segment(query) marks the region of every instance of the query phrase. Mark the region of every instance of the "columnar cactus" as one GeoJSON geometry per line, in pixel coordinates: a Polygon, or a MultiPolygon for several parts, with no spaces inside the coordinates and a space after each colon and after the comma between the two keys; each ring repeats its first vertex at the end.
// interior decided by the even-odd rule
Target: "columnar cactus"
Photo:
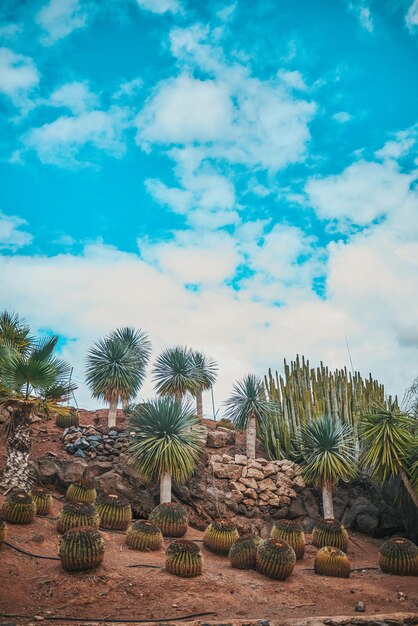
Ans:
{"type": "Polygon", "coordinates": [[[151,522],[147,520],[139,520],[134,522],[127,532],[126,541],[127,545],[133,549],[143,551],[151,550],[152,551],[160,550],[163,546],[163,536],[159,528],[151,522]]]}
{"type": "Polygon", "coordinates": [[[322,548],[317,552],[314,563],[314,570],[316,574],[333,577],[348,578],[350,575],[351,568],[349,559],[343,551],[337,548],[328,546],[322,548]]]}
{"type": "Polygon", "coordinates": [[[206,548],[217,554],[223,555],[227,555],[232,546],[240,537],[235,524],[227,520],[219,520],[211,523],[207,528],[204,534],[203,541],[206,548]]]}
{"type": "Polygon", "coordinates": [[[312,544],[320,548],[327,546],[330,546],[338,548],[344,552],[347,552],[348,542],[348,535],[347,531],[340,521],[333,519],[322,519],[318,521],[313,530],[312,537],[312,544]]]}
{"type": "Polygon", "coordinates": [[[379,551],[379,566],[383,572],[398,575],[405,576],[412,575],[418,576],[418,547],[411,541],[405,538],[399,537],[393,537],[383,543],[379,551]]]}
{"type": "Polygon", "coordinates": [[[178,576],[187,578],[199,576],[202,572],[202,563],[203,559],[202,554],[198,545],[191,541],[181,539],[173,542],[169,545],[166,551],[166,571],[178,576]]]}
{"type": "Polygon", "coordinates": [[[77,411],[73,409],[69,412],[65,414],[56,414],[56,426],[63,429],[75,426],[79,426],[79,416],[77,411]]]}
{"type": "Polygon", "coordinates": [[[250,536],[246,536],[238,539],[231,547],[228,554],[231,565],[233,568],[242,569],[255,569],[256,563],[256,554],[258,546],[262,543],[260,537],[250,536]]]}
{"type": "Polygon", "coordinates": [[[81,478],[80,480],[70,484],[67,490],[66,495],[66,499],[69,501],[76,502],[93,503],[96,501],[97,493],[95,488],[95,484],[93,480],[81,478]]]}
{"type": "Polygon", "coordinates": [[[63,569],[67,571],[80,571],[92,569],[98,567],[102,562],[105,550],[105,546],[103,538],[97,529],[88,527],[82,528],[74,528],[65,532],[61,539],[59,553],[63,569]]]}
{"type": "Polygon", "coordinates": [[[31,489],[30,495],[35,503],[36,507],[36,515],[42,516],[46,516],[50,514],[52,506],[52,495],[45,489],[41,487],[31,489]]]}
{"type": "Polygon", "coordinates": [[[172,502],[159,504],[149,515],[149,520],[153,522],[161,531],[164,537],[183,537],[187,531],[188,525],[188,516],[186,510],[179,504],[172,502]]]}
{"type": "Polygon", "coordinates": [[[64,506],[59,516],[57,523],[57,528],[58,532],[63,533],[73,528],[88,527],[99,528],[99,516],[97,512],[96,507],[92,504],[68,502],[64,506]]]}
{"type": "Polygon", "coordinates": [[[100,518],[100,524],[101,528],[113,530],[127,530],[131,522],[132,516],[132,512],[131,507],[128,501],[113,494],[108,495],[106,494],[98,497],[96,504],[98,513],[100,518]]]}
{"type": "Polygon", "coordinates": [[[284,539],[270,538],[259,545],[256,555],[256,570],[274,579],[285,580],[292,574],[296,561],[296,555],[292,547],[284,539]]]}
{"type": "Polygon", "coordinates": [[[3,518],[8,522],[16,524],[29,524],[35,519],[36,511],[36,505],[30,495],[24,492],[12,492],[7,495],[4,501],[1,512],[3,518]]]}
{"type": "Polygon", "coordinates": [[[297,559],[303,558],[305,549],[305,537],[303,525],[299,522],[295,520],[282,519],[277,521],[273,527],[271,533],[271,537],[283,539],[289,543],[294,550],[297,559]]]}
{"type": "Polygon", "coordinates": [[[0,547],[5,540],[7,535],[7,526],[5,521],[1,516],[0,519],[0,547]]]}

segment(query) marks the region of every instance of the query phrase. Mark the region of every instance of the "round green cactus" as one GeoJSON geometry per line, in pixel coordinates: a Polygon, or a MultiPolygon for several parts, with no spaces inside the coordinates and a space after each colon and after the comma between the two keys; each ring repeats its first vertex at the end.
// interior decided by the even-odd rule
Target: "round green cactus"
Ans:
{"type": "Polygon", "coordinates": [[[5,540],[7,535],[7,525],[4,519],[0,516],[0,547],[5,540]]]}
{"type": "Polygon", "coordinates": [[[180,505],[171,501],[170,503],[163,503],[154,508],[149,516],[149,520],[153,522],[161,531],[164,537],[183,537],[187,531],[188,525],[188,516],[186,510],[180,505]]]}
{"type": "Polygon", "coordinates": [[[63,429],[75,426],[78,427],[79,425],[79,416],[77,410],[72,409],[68,413],[64,414],[56,414],[56,427],[63,429]]]}
{"type": "Polygon", "coordinates": [[[399,537],[393,537],[383,543],[379,551],[379,566],[383,572],[403,576],[418,576],[418,547],[411,541],[405,538],[399,537]]]}
{"type": "Polygon", "coordinates": [[[255,569],[256,563],[256,554],[258,546],[262,543],[260,537],[250,536],[246,536],[237,539],[230,549],[228,554],[231,565],[233,568],[242,569],[255,569]]]}
{"type": "Polygon", "coordinates": [[[271,537],[283,539],[289,543],[294,550],[297,559],[303,558],[305,550],[305,537],[303,525],[296,520],[291,520],[283,519],[277,521],[273,527],[271,533],[271,537]]]}
{"type": "Polygon", "coordinates": [[[349,559],[343,551],[337,548],[330,546],[325,546],[317,552],[314,563],[314,570],[316,574],[333,577],[345,578],[349,578],[351,568],[349,559]]]}
{"type": "Polygon", "coordinates": [[[126,541],[127,545],[133,549],[143,551],[155,551],[160,550],[163,546],[163,536],[159,528],[151,522],[147,520],[137,520],[132,525],[127,532],[126,541]]]}
{"type": "Polygon", "coordinates": [[[203,559],[202,554],[198,545],[191,541],[181,539],[173,542],[169,545],[166,551],[166,571],[178,576],[188,578],[199,576],[202,572],[202,563],[203,559]]]}
{"type": "Polygon", "coordinates": [[[347,552],[348,542],[348,533],[347,531],[340,521],[333,519],[322,519],[318,521],[313,530],[312,537],[312,544],[320,548],[327,546],[330,546],[338,548],[344,552],[347,552]]]}
{"type": "Polygon", "coordinates": [[[103,538],[97,529],[89,527],[74,528],[65,532],[61,539],[59,551],[59,555],[63,569],[70,572],[75,571],[82,571],[92,569],[98,567],[102,562],[105,550],[105,546],[103,538]]]}
{"type": "Polygon", "coordinates": [[[203,540],[204,546],[216,554],[227,555],[232,546],[240,538],[235,524],[227,520],[220,520],[211,523],[207,528],[204,534],[203,540]]]}
{"type": "Polygon", "coordinates": [[[30,495],[35,503],[36,507],[36,515],[42,516],[46,516],[50,514],[52,506],[53,501],[52,496],[47,490],[41,487],[31,489],[30,495]]]}
{"type": "Polygon", "coordinates": [[[96,507],[92,504],[70,502],[65,504],[59,516],[57,523],[57,528],[58,532],[63,533],[73,528],[88,527],[99,528],[99,516],[97,512],[96,507]]]}
{"type": "Polygon", "coordinates": [[[16,524],[29,524],[35,519],[36,511],[36,505],[31,496],[24,492],[11,492],[6,497],[3,504],[1,512],[3,518],[8,522],[16,524]]]}
{"type": "Polygon", "coordinates": [[[101,528],[112,530],[127,530],[131,522],[132,516],[132,512],[131,507],[128,501],[113,494],[105,494],[98,497],[96,504],[98,513],[100,518],[100,524],[101,528]]]}
{"type": "Polygon", "coordinates": [[[89,479],[82,479],[70,484],[67,490],[66,494],[66,498],[68,501],[75,502],[94,503],[96,500],[97,494],[94,481],[89,479]]]}
{"type": "Polygon", "coordinates": [[[285,580],[292,574],[296,561],[296,555],[293,549],[285,540],[276,538],[270,538],[264,542],[258,547],[256,555],[256,567],[257,571],[274,579],[285,580]]]}

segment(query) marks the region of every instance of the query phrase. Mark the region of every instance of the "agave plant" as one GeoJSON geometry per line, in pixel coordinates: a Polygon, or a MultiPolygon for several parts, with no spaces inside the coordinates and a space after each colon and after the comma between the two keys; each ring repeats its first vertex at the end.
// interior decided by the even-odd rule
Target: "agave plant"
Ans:
{"type": "Polygon", "coordinates": [[[171,502],[171,478],[181,483],[186,481],[197,465],[202,449],[204,437],[204,432],[199,420],[190,404],[184,404],[171,396],[158,398],[140,406],[131,414],[130,427],[133,432],[132,440],[129,451],[138,472],[146,480],[158,479],[160,483],[160,502],[171,502]]]}
{"type": "Polygon", "coordinates": [[[194,365],[198,373],[200,382],[199,385],[199,389],[196,394],[197,408],[197,414],[202,420],[203,416],[203,391],[211,388],[216,381],[217,373],[217,366],[216,362],[200,352],[195,351],[193,354],[194,365]]]}
{"type": "Polygon", "coordinates": [[[187,347],[177,346],[177,347],[166,349],[156,359],[152,372],[157,394],[164,396],[172,396],[180,400],[188,393],[196,396],[206,383],[200,367],[196,364],[195,353],[187,347]]]}

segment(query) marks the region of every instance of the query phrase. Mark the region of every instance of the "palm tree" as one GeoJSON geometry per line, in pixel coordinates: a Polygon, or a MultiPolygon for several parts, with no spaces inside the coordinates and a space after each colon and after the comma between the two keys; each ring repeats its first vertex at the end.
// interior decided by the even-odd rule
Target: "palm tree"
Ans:
{"type": "Polygon", "coordinates": [[[348,481],[354,478],[357,472],[357,467],[354,442],[351,427],[333,419],[331,416],[326,415],[315,419],[302,426],[299,438],[299,445],[301,453],[302,476],[308,484],[316,485],[322,488],[324,518],[334,518],[334,513],[332,495],[333,487],[341,480],[348,481]]]}
{"type": "Polygon", "coordinates": [[[60,405],[77,386],[70,383],[70,365],[53,355],[59,337],[53,336],[43,340],[37,341],[26,347],[23,353],[10,347],[1,346],[0,351],[0,407],[8,416],[2,427],[1,435],[7,441],[7,459],[2,481],[2,486],[7,490],[14,488],[28,490],[31,482],[29,459],[31,448],[31,422],[33,414],[39,412],[47,415],[52,412],[67,413],[69,409],[60,405]]]}
{"type": "Polygon", "coordinates": [[[216,362],[200,352],[196,351],[193,354],[194,365],[198,372],[199,381],[199,389],[196,394],[197,410],[197,414],[202,420],[203,416],[203,390],[207,390],[212,387],[216,380],[218,368],[216,362]]]}
{"type": "Polygon", "coordinates": [[[133,433],[130,449],[134,465],[144,480],[160,480],[160,502],[171,502],[171,479],[183,484],[193,472],[198,462],[202,450],[204,439],[204,432],[194,410],[190,404],[185,404],[173,397],[167,396],[155,399],[138,406],[131,416],[130,427],[133,433]]]}
{"type": "Polygon", "coordinates": [[[271,402],[264,399],[263,388],[262,382],[256,375],[250,374],[234,385],[232,395],[226,402],[227,410],[226,408],[225,416],[233,421],[239,430],[246,430],[246,453],[248,458],[255,459],[257,426],[258,428],[277,410],[277,406],[271,402]]]}
{"type": "Polygon", "coordinates": [[[395,402],[387,406],[380,404],[376,404],[371,412],[360,417],[360,432],[365,449],[363,461],[372,471],[372,476],[384,482],[393,477],[399,476],[414,504],[418,509],[418,492],[411,483],[409,473],[412,469],[408,467],[407,459],[416,448],[417,421],[408,414],[400,411],[395,402]]]}
{"type": "Polygon", "coordinates": [[[201,372],[196,365],[193,351],[186,347],[176,346],[177,347],[165,349],[157,358],[152,371],[157,393],[163,396],[169,395],[181,400],[187,392],[196,396],[205,383],[203,376],[201,372]]]}
{"type": "Polygon", "coordinates": [[[136,396],[143,383],[145,376],[145,369],[151,353],[151,345],[147,335],[143,331],[128,327],[113,330],[108,336],[98,341],[90,350],[87,357],[86,381],[92,392],[93,397],[102,399],[109,403],[108,426],[112,427],[116,425],[117,408],[120,401],[126,404],[136,396]]]}
{"type": "Polygon", "coordinates": [[[21,353],[25,353],[33,343],[33,339],[30,335],[30,328],[26,321],[16,313],[12,313],[5,310],[0,313],[0,346],[8,347],[16,350],[21,353]]]}

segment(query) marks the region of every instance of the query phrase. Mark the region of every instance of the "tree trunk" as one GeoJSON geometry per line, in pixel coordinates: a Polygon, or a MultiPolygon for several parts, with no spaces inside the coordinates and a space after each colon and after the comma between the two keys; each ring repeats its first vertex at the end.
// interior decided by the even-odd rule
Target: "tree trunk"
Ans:
{"type": "Polygon", "coordinates": [[[117,409],[118,403],[118,399],[111,399],[108,414],[108,427],[112,427],[116,426],[117,409]]]}
{"type": "Polygon", "coordinates": [[[334,514],[332,494],[332,484],[328,482],[324,482],[322,489],[323,507],[323,514],[325,519],[334,519],[334,514]]]}
{"type": "Polygon", "coordinates": [[[402,481],[409,495],[417,508],[418,508],[418,496],[414,491],[411,484],[409,479],[406,473],[402,467],[399,467],[399,473],[402,481]]]}
{"type": "Polygon", "coordinates": [[[202,390],[199,390],[196,395],[197,410],[197,414],[200,419],[202,420],[203,418],[203,400],[202,396],[203,394],[202,390]]]}
{"type": "Polygon", "coordinates": [[[256,447],[256,419],[254,415],[251,415],[248,419],[246,431],[246,454],[249,459],[255,459],[256,447]]]}
{"type": "Polygon", "coordinates": [[[7,441],[7,456],[6,463],[1,484],[6,491],[13,489],[17,489],[25,491],[29,491],[33,480],[30,469],[29,458],[31,447],[30,415],[20,410],[15,412],[13,419],[17,422],[7,441]]]}
{"type": "Polygon", "coordinates": [[[160,503],[171,502],[171,475],[169,472],[161,473],[160,480],[160,503]]]}

